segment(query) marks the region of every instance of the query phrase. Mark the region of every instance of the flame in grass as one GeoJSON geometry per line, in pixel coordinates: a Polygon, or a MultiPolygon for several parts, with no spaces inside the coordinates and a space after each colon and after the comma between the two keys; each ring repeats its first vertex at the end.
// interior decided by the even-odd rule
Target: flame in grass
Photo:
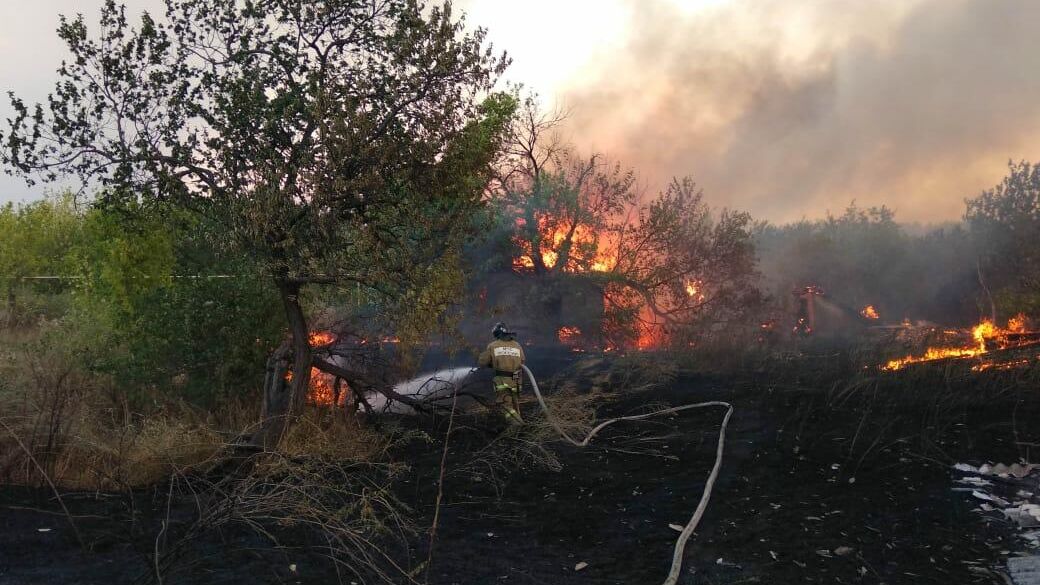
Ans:
{"type": "MultiPolygon", "coordinates": [[[[1003,361],[986,361],[972,366],[971,370],[974,372],[980,372],[990,370],[1008,370],[1028,366],[1031,362],[1031,358],[1022,358],[1003,361]]],[[[1040,354],[1035,358],[1040,360],[1040,354]]]]}
{"type": "Polygon", "coordinates": [[[580,328],[573,326],[562,326],[557,332],[557,338],[562,345],[569,347],[571,351],[580,352],[584,351],[584,342],[580,328]]]}
{"type": "Polygon", "coordinates": [[[1028,321],[1026,317],[1023,313],[1019,313],[1008,321],[1007,331],[1011,333],[1027,333],[1028,321]]]}
{"type": "Polygon", "coordinates": [[[873,305],[866,305],[860,312],[861,316],[867,319],[874,320],[879,320],[879,314],[873,305]]]}
{"type": "Polygon", "coordinates": [[[332,332],[325,331],[310,332],[308,336],[309,345],[312,347],[317,347],[330,344],[335,341],[336,337],[332,332]]]}
{"type": "Polygon", "coordinates": [[[928,348],[923,356],[908,356],[904,358],[888,361],[882,368],[882,370],[889,371],[899,370],[908,365],[923,362],[931,361],[948,358],[965,358],[978,356],[985,351],[972,348],[928,348]]]}
{"type": "Polygon", "coordinates": [[[337,396],[335,389],[335,380],[333,376],[316,368],[312,368],[307,401],[317,406],[344,406],[346,402],[346,396],[349,388],[345,382],[341,382],[339,395],[337,396]]]}
{"type": "MultiPolygon", "coordinates": [[[[969,358],[976,357],[986,354],[994,345],[999,348],[1007,347],[1007,333],[1021,333],[1025,331],[1025,320],[1023,316],[1019,315],[1010,320],[1006,329],[1002,329],[989,320],[984,320],[971,329],[973,345],[962,347],[929,347],[923,355],[917,356],[910,355],[900,359],[891,360],[880,368],[885,371],[895,371],[912,364],[950,358],[969,358]]],[[[979,364],[971,369],[974,371],[982,371],[993,368],[1005,369],[1022,365],[1020,359],[1004,363],[991,362],[979,364]]]]}

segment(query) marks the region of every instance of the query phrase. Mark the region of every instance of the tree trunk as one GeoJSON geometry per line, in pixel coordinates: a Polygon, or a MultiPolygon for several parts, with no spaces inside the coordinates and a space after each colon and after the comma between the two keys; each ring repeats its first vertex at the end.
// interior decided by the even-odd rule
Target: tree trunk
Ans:
{"type": "Polygon", "coordinates": [[[14,283],[10,282],[8,287],[7,296],[7,313],[5,321],[5,326],[8,328],[13,328],[15,324],[15,319],[17,307],[14,287],[14,283]]]}
{"type": "Polygon", "coordinates": [[[978,281],[985,293],[990,306],[990,319],[992,323],[996,324],[996,309],[994,300],[989,288],[984,281],[983,274],[981,268],[981,259],[977,257],[977,269],[978,281]]]}
{"type": "Polygon", "coordinates": [[[290,424],[303,410],[311,375],[312,356],[306,319],[299,301],[300,285],[281,279],[276,280],[291,333],[290,340],[273,353],[268,362],[263,399],[261,426],[251,442],[266,449],[276,449],[290,424]],[[285,381],[290,362],[292,375],[290,381],[285,381]]]}

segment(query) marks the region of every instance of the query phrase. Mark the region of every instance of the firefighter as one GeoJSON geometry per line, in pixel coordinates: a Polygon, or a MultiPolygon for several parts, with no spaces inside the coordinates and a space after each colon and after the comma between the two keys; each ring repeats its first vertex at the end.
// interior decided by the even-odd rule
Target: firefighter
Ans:
{"type": "Polygon", "coordinates": [[[521,367],[525,359],[523,349],[515,339],[515,333],[508,330],[504,323],[498,322],[491,331],[494,339],[480,355],[477,364],[482,367],[490,367],[495,370],[493,380],[496,399],[500,411],[507,421],[513,424],[522,424],[523,420],[520,415],[518,398],[521,380],[521,367]]]}

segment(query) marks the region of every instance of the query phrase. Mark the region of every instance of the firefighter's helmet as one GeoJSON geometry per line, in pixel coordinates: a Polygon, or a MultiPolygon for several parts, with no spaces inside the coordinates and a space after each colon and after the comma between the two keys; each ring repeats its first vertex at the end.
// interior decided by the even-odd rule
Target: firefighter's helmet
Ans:
{"type": "Polygon", "coordinates": [[[497,322],[492,331],[492,336],[496,339],[501,339],[508,336],[512,335],[512,332],[509,331],[505,323],[501,322],[497,322]]]}

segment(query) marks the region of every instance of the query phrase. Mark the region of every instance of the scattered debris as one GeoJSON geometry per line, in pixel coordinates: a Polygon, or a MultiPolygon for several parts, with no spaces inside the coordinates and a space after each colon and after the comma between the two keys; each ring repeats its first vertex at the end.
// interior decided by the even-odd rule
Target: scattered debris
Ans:
{"type": "MultiPolygon", "coordinates": [[[[1040,498],[1035,497],[1040,491],[1040,474],[1034,473],[1040,466],[1025,462],[1008,465],[1001,463],[983,464],[978,467],[963,463],[955,464],[954,470],[970,475],[957,478],[956,483],[970,485],[971,488],[951,488],[955,491],[970,491],[972,497],[985,501],[975,511],[987,515],[997,512],[1023,530],[1019,535],[1032,548],[1040,547],[1040,530],[1035,529],[1040,526],[1040,498]],[[993,481],[979,476],[992,477],[993,481]]],[[[1040,585],[1040,572],[1033,580],[1020,581],[1016,579],[1016,583],[1036,583],[1040,585]]],[[[1010,554],[1009,550],[1001,554],[1010,554]]]]}
{"type": "Polygon", "coordinates": [[[583,561],[576,564],[574,568],[575,571],[580,571],[584,569],[588,566],[588,563],[583,561]]]}
{"type": "Polygon", "coordinates": [[[1025,557],[1015,557],[1009,558],[1007,562],[1008,570],[1012,581],[1017,585],[1034,585],[1040,583],[1040,556],[1029,556],[1025,557]]]}
{"type": "Polygon", "coordinates": [[[1001,506],[1008,506],[1009,502],[998,496],[993,495],[982,492],[978,490],[973,490],[971,495],[977,498],[995,503],[1001,506]]]}

